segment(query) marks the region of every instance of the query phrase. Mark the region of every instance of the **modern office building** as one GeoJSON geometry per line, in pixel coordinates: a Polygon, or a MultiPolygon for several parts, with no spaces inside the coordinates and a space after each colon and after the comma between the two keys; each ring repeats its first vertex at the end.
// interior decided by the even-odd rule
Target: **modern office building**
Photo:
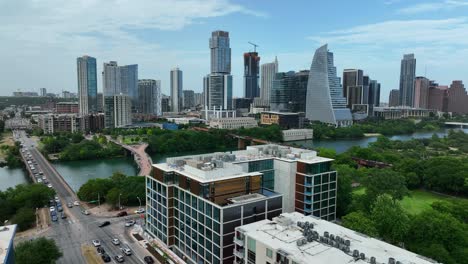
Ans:
{"type": "Polygon", "coordinates": [[[257,52],[248,52],[244,54],[244,97],[252,99],[260,96],[260,90],[258,82],[259,80],[259,66],[260,58],[257,52]]]}
{"type": "Polygon", "coordinates": [[[261,80],[260,93],[260,97],[264,104],[268,106],[270,103],[270,96],[273,85],[273,82],[278,72],[278,62],[277,57],[275,57],[275,61],[271,63],[262,64],[261,67],[261,80]]]}
{"type": "Polygon", "coordinates": [[[399,99],[400,91],[398,89],[394,89],[390,91],[389,98],[389,106],[391,107],[398,106],[399,104],[399,99]]]}
{"type": "Polygon", "coordinates": [[[247,128],[251,128],[258,127],[258,123],[256,119],[252,117],[232,117],[230,118],[214,118],[209,121],[209,126],[210,128],[223,129],[228,129],[228,130],[232,129],[247,128]]]}
{"type": "MultiPolygon", "coordinates": [[[[331,160],[315,156],[316,152],[307,150],[275,145],[248,146],[246,150],[230,152],[170,158],[165,163],[153,165],[153,175],[147,176],[147,202],[146,229],[152,236],[156,237],[189,263],[234,263],[234,229],[241,225],[275,217],[281,213],[294,211],[303,186],[309,183],[305,181],[299,184],[296,179],[303,178],[302,173],[295,173],[306,163],[306,168],[314,164],[323,170],[326,166],[320,164],[331,162],[331,160]]],[[[326,199],[324,195],[325,184],[329,190],[331,184],[336,195],[336,178],[334,185],[320,180],[320,201],[309,199],[320,204],[320,210],[335,207],[336,197],[331,197],[332,189],[326,199]]],[[[329,210],[320,216],[334,221],[334,213],[329,210]]],[[[324,171],[323,175],[331,174],[324,171]]],[[[315,182],[310,185],[315,188],[315,182]]]]}
{"type": "Polygon", "coordinates": [[[234,110],[241,109],[249,109],[253,101],[252,99],[248,98],[233,98],[233,108],[234,110]]]}
{"type": "Polygon", "coordinates": [[[177,113],[182,111],[183,109],[183,96],[182,92],[183,88],[183,78],[182,71],[178,68],[173,68],[170,73],[170,77],[171,101],[171,111],[177,113]]]}
{"type": "Polygon", "coordinates": [[[430,80],[424,77],[416,77],[415,81],[414,90],[414,102],[413,104],[415,108],[424,108],[424,109],[428,108],[429,91],[430,81],[430,80]]]}
{"type": "Polygon", "coordinates": [[[16,224],[14,225],[5,225],[0,227],[0,263],[9,264],[14,264],[15,262],[14,245],[14,239],[16,232],[17,225],[16,224]]]}
{"type": "MultiPolygon", "coordinates": [[[[363,70],[357,69],[345,69],[343,72],[343,96],[347,98],[349,103],[348,92],[349,87],[353,87],[362,86],[363,84],[363,70]]],[[[362,98],[362,87],[360,90],[361,96],[362,98]]],[[[351,108],[351,107],[348,103],[348,107],[351,108]]],[[[357,96],[353,95],[351,96],[355,97],[357,96]]]]}
{"type": "Polygon", "coordinates": [[[343,95],[340,79],[336,74],[336,68],[333,63],[333,53],[329,52],[327,45],[324,45],[316,50],[311,66],[307,89],[306,110],[306,118],[311,121],[318,121],[331,124],[337,126],[348,126],[352,124],[352,116],[349,108],[346,108],[346,99],[343,95]]]}
{"type": "Polygon", "coordinates": [[[171,112],[170,103],[170,96],[167,96],[163,94],[161,100],[161,107],[162,113],[164,113],[171,112]]]}
{"type": "Polygon", "coordinates": [[[303,113],[281,112],[276,112],[270,111],[272,112],[262,112],[260,118],[260,124],[265,125],[274,125],[272,124],[278,125],[283,129],[303,128],[304,124],[304,118],[305,118],[303,113]]]}
{"type": "Polygon", "coordinates": [[[103,95],[106,96],[114,96],[114,95],[122,93],[121,82],[121,73],[120,68],[117,63],[116,61],[111,61],[107,63],[104,63],[103,66],[102,78],[103,84],[103,95]]]}
{"type": "Polygon", "coordinates": [[[200,106],[204,104],[203,97],[203,93],[194,93],[194,100],[195,106],[200,106]]]}
{"type": "Polygon", "coordinates": [[[457,81],[453,81],[448,90],[448,104],[447,111],[450,112],[458,114],[464,114],[468,113],[468,96],[465,88],[461,80],[455,80],[457,81]]]}
{"type": "Polygon", "coordinates": [[[432,109],[443,112],[447,112],[448,108],[448,86],[439,86],[438,84],[431,82],[429,87],[428,98],[428,109],[432,109]]]}
{"type": "Polygon", "coordinates": [[[183,90],[183,108],[186,109],[190,109],[194,107],[195,105],[195,94],[193,90],[183,90]]]}
{"type": "Polygon", "coordinates": [[[368,104],[371,108],[375,106],[379,106],[380,104],[380,95],[381,85],[378,81],[374,80],[370,80],[370,83],[368,93],[368,104]]]}
{"type": "Polygon", "coordinates": [[[403,106],[414,107],[414,92],[416,65],[416,59],[413,54],[405,54],[401,61],[400,84],[400,88],[399,105],[403,106]]]}
{"type": "Polygon", "coordinates": [[[79,104],[76,102],[57,102],[56,105],[56,110],[55,112],[60,114],[65,113],[79,113],[79,104]]]}
{"type": "Polygon", "coordinates": [[[138,101],[139,105],[139,113],[150,115],[162,116],[161,99],[161,80],[143,79],[138,81],[138,89],[139,97],[138,101]]]}
{"type": "Polygon", "coordinates": [[[97,96],[97,110],[99,113],[103,113],[104,109],[104,98],[103,93],[98,93],[97,96]]]}
{"type": "Polygon", "coordinates": [[[84,115],[97,112],[97,80],[96,63],[96,59],[87,55],[77,58],[77,71],[78,89],[78,93],[80,108],[80,114],[84,115]]]}
{"type": "Polygon", "coordinates": [[[362,88],[363,94],[362,103],[364,104],[368,104],[369,102],[369,89],[371,84],[371,80],[369,76],[368,75],[364,75],[363,78],[363,90],[362,88]]]}
{"type": "Polygon", "coordinates": [[[232,109],[232,75],[230,74],[231,70],[231,53],[229,33],[224,31],[214,31],[209,41],[209,45],[211,53],[211,73],[204,77],[203,84],[204,82],[204,104],[206,108],[220,107],[223,109],[232,109]]]}
{"type": "Polygon", "coordinates": [[[386,263],[393,264],[398,263],[437,264],[438,262],[419,255],[380,240],[367,236],[333,223],[310,216],[306,216],[296,212],[291,213],[285,213],[271,220],[267,219],[241,226],[236,228],[234,241],[235,245],[235,263],[261,263],[290,264],[302,264],[323,263],[332,264],[355,263],[360,264],[375,263],[386,263]]]}
{"type": "Polygon", "coordinates": [[[45,88],[40,88],[40,96],[45,97],[47,94],[47,89],[45,88]]]}
{"type": "Polygon", "coordinates": [[[125,95],[128,95],[132,101],[132,105],[135,107],[134,111],[136,108],[138,104],[137,102],[138,98],[138,65],[136,64],[131,64],[133,65],[128,65],[120,66],[120,74],[121,82],[120,87],[121,85],[121,91],[119,92],[125,95]]]}
{"type": "Polygon", "coordinates": [[[297,72],[292,71],[288,72],[281,72],[277,73],[275,78],[273,82],[273,86],[270,92],[270,111],[287,112],[306,112],[306,98],[309,75],[309,71],[304,70],[297,72]]]}

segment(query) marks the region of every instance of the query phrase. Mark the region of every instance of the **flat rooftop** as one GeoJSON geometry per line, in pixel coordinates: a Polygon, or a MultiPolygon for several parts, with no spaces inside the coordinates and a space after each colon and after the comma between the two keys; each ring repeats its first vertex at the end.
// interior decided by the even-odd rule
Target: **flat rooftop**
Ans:
{"type": "Polygon", "coordinates": [[[296,212],[291,213],[283,213],[282,215],[271,220],[264,220],[246,225],[235,229],[254,239],[277,252],[280,251],[285,253],[289,259],[301,264],[318,263],[336,264],[349,263],[370,263],[370,258],[375,257],[377,264],[387,264],[390,257],[404,264],[433,264],[437,262],[393,245],[384,242],[367,236],[333,223],[310,216],[305,216],[296,212]],[[305,239],[304,230],[315,231],[322,237],[326,238],[325,232],[328,232],[328,241],[321,241],[322,238],[310,242],[302,243],[305,239]],[[338,247],[330,245],[336,241],[343,241],[338,245],[345,245],[349,240],[349,254],[338,247]],[[365,259],[357,259],[353,257],[354,250],[358,250],[359,254],[364,253],[365,259]],[[306,221],[308,225],[313,227],[308,229],[303,226],[306,221]],[[300,228],[298,222],[302,223],[300,228]]]}
{"type": "Polygon", "coordinates": [[[13,241],[12,241],[16,232],[16,225],[6,225],[8,226],[3,227],[5,226],[0,227],[0,262],[1,264],[5,263],[5,259],[10,249],[11,248],[8,247],[13,246],[13,241]]]}

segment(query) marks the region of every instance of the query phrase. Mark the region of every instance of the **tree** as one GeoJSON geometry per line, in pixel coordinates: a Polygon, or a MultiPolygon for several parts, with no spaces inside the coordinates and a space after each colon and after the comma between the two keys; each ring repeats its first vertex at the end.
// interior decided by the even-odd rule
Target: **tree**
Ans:
{"type": "Polygon", "coordinates": [[[343,226],[364,234],[371,236],[377,236],[378,232],[373,221],[373,220],[368,217],[361,211],[356,211],[358,212],[353,212],[348,214],[342,218],[343,224],[343,226]]]}
{"type": "Polygon", "coordinates": [[[433,209],[442,213],[447,213],[456,218],[463,223],[468,224],[468,201],[465,199],[461,199],[459,200],[454,200],[436,201],[431,204],[431,206],[433,209]]]}
{"type": "Polygon", "coordinates": [[[402,199],[406,195],[408,194],[408,189],[407,189],[404,176],[390,169],[372,169],[363,183],[366,188],[366,194],[365,205],[369,208],[374,202],[378,196],[384,194],[388,194],[392,197],[398,200],[402,199]]]}
{"type": "Polygon", "coordinates": [[[424,176],[425,174],[424,180],[425,186],[433,190],[444,192],[449,192],[459,194],[468,194],[468,189],[465,185],[465,181],[468,177],[468,163],[466,159],[464,160],[453,157],[445,156],[443,157],[435,157],[428,160],[424,163],[424,176]]]}
{"type": "Polygon", "coordinates": [[[34,223],[36,218],[34,209],[24,207],[20,209],[16,212],[16,213],[12,220],[13,223],[17,224],[20,231],[23,231],[29,229],[34,223]]]}
{"type": "Polygon", "coordinates": [[[341,217],[341,216],[345,215],[352,201],[352,175],[355,170],[347,165],[335,165],[334,168],[338,173],[337,194],[337,206],[336,213],[337,217],[341,217]]]}
{"type": "Polygon", "coordinates": [[[54,240],[41,237],[37,239],[28,241],[20,242],[15,248],[15,262],[18,264],[34,264],[55,263],[62,255],[54,240]]]}
{"type": "Polygon", "coordinates": [[[77,193],[78,196],[81,200],[86,201],[92,201],[97,200],[98,197],[100,197],[102,203],[105,199],[105,195],[109,192],[108,191],[114,187],[114,186],[113,182],[109,179],[102,179],[98,178],[96,179],[92,179],[88,181],[83,185],[82,185],[77,193]]]}
{"type": "Polygon", "coordinates": [[[384,194],[379,196],[378,196],[375,202],[372,207],[371,213],[371,217],[379,234],[384,240],[394,243],[402,241],[409,228],[409,219],[406,213],[399,203],[388,194],[384,194]]]}
{"type": "Polygon", "coordinates": [[[114,208],[118,208],[119,204],[119,197],[120,199],[120,204],[125,204],[127,200],[127,195],[124,193],[118,188],[114,187],[108,191],[105,198],[107,203],[111,205],[114,208]]]}

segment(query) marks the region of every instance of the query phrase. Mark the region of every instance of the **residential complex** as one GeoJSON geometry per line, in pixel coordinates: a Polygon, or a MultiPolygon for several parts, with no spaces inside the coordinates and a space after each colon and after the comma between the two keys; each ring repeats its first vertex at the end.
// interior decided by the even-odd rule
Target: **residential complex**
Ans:
{"type": "Polygon", "coordinates": [[[143,79],[138,81],[138,91],[139,113],[160,116],[162,115],[161,100],[161,80],[143,79]]]}
{"type": "Polygon", "coordinates": [[[400,88],[399,105],[403,106],[414,107],[414,92],[415,82],[416,60],[413,54],[405,54],[401,61],[400,80],[400,88]]]}
{"type": "Polygon", "coordinates": [[[182,71],[178,68],[173,68],[170,73],[170,77],[171,107],[171,111],[177,113],[182,111],[183,105],[183,96],[182,92],[183,88],[183,78],[182,71]]]}
{"type": "Polygon", "coordinates": [[[260,96],[260,92],[258,83],[259,79],[259,66],[260,58],[257,52],[249,52],[244,54],[244,97],[247,98],[252,99],[260,96]]]}
{"type": "Polygon", "coordinates": [[[111,96],[105,97],[104,105],[105,111],[104,110],[105,116],[105,127],[110,128],[123,127],[132,124],[131,114],[131,110],[132,104],[130,96],[122,94],[111,96]]]}
{"type": "Polygon", "coordinates": [[[76,102],[57,102],[56,105],[56,113],[79,113],[79,104],[76,102]]]}
{"type": "Polygon", "coordinates": [[[97,80],[96,63],[96,59],[87,55],[77,58],[77,68],[78,90],[78,94],[80,109],[80,114],[84,115],[97,112],[97,80]]]}
{"type": "Polygon", "coordinates": [[[270,96],[273,85],[273,82],[277,73],[278,73],[278,61],[276,57],[275,56],[275,61],[271,63],[266,63],[261,65],[261,76],[260,93],[260,97],[262,101],[263,101],[265,105],[269,105],[270,103],[270,96]]]}
{"type": "Polygon", "coordinates": [[[434,264],[436,261],[421,256],[385,242],[367,236],[333,223],[311,216],[306,216],[296,212],[291,213],[285,213],[271,220],[267,219],[237,227],[234,240],[236,248],[234,253],[236,263],[267,263],[290,264],[301,264],[322,263],[333,264],[352,263],[365,264],[387,263],[391,264],[400,263],[434,264]]]}

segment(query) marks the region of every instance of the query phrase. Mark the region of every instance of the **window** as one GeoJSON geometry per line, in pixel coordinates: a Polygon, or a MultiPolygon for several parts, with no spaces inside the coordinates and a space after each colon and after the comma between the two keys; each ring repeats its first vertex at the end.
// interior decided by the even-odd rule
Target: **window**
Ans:
{"type": "Polygon", "coordinates": [[[271,249],[267,248],[266,249],[266,256],[270,258],[272,258],[273,253],[271,249]]]}
{"type": "Polygon", "coordinates": [[[248,250],[249,250],[255,253],[256,251],[256,240],[252,239],[253,238],[248,238],[248,250]]]}

